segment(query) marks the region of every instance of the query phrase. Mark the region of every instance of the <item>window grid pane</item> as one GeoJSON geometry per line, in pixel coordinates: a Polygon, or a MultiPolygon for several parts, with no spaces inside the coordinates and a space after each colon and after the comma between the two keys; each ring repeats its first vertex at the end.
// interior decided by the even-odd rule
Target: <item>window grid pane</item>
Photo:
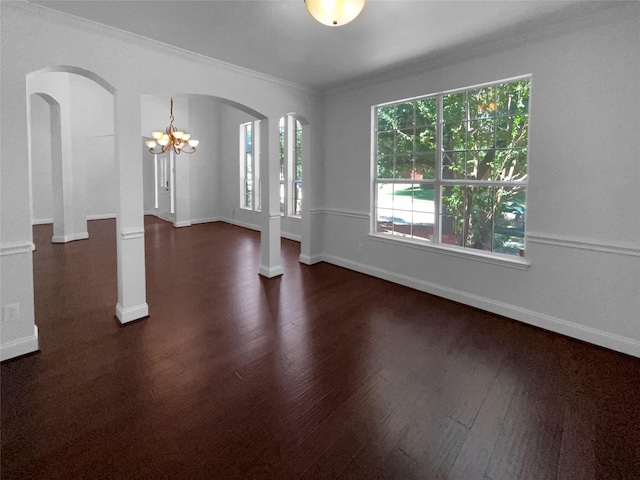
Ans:
{"type": "Polygon", "coordinates": [[[528,119],[530,80],[525,78],[510,82],[501,82],[464,91],[438,95],[376,108],[376,170],[374,207],[376,232],[508,255],[524,255],[525,200],[528,153],[528,119]],[[438,123],[442,126],[439,140],[435,134],[438,123]],[[443,145],[440,153],[435,146],[439,144],[443,145]],[[437,104],[442,101],[442,109],[438,111],[437,104]]]}

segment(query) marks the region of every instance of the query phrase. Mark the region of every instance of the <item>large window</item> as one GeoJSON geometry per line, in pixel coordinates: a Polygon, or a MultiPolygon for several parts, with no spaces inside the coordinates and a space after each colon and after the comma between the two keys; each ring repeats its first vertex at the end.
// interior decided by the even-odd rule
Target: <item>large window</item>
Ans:
{"type": "Polygon", "coordinates": [[[255,124],[250,122],[240,125],[240,189],[241,193],[240,204],[242,208],[260,211],[260,191],[259,168],[259,162],[257,154],[259,150],[257,145],[259,140],[258,134],[258,129],[255,124]]]}
{"type": "Polygon", "coordinates": [[[302,212],[302,127],[299,121],[289,115],[281,118],[279,123],[280,133],[280,211],[281,215],[300,216],[302,212]]]}
{"type": "Polygon", "coordinates": [[[374,232],[397,237],[511,255],[524,255],[525,201],[527,178],[530,78],[521,78],[457,91],[453,91],[374,107],[376,170],[374,185],[374,232]]]}

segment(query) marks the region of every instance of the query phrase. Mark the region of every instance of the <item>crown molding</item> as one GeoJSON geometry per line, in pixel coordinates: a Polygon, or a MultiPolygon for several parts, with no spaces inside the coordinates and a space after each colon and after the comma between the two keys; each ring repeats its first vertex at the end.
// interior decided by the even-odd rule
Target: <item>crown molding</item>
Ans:
{"type": "Polygon", "coordinates": [[[437,69],[527,45],[529,43],[563,36],[580,30],[593,28],[600,25],[615,24],[617,20],[612,11],[616,12],[620,9],[626,8],[635,10],[639,6],[637,1],[612,1],[600,10],[585,13],[546,26],[538,27],[524,33],[518,33],[517,25],[511,28],[509,32],[501,34],[500,38],[489,39],[484,41],[482,39],[470,40],[467,44],[454,47],[447,48],[428,56],[411,60],[383,68],[379,70],[340,84],[328,87],[322,90],[323,94],[328,96],[347,92],[420,74],[437,69]]]}
{"type": "Polygon", "coordinates": [[[132,43],[143,48],[149,48],[156,51],[163,50],[168,54],[180,56],[202,64],[233,73],[250,77],[261,81],[299,90],[305,93],[320,96],[322,92],[318,89],[269,75],[244,67],[210,57],[169,44],[111,26],[63,12],[41,5],[32,3],[28,0],[18,0],[11,2],[0,2],[4,8],[14,9],[18,14],[37,16],[40,20],[62,26],[72,26],[90,33],[96,33],[115,38],[126,43],[132,43]]]}

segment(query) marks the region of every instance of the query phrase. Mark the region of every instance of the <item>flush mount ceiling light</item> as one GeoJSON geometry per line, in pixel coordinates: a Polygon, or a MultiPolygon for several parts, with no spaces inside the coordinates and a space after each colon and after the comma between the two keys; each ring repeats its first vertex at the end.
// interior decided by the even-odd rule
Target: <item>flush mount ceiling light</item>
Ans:
{"type": "Polygon", "coordinates": [[[361,12],[365,4],[365,0],[304,0],[307,9],[316,20],[325,25],[332,26],[342,26],[354,20],[361,12]]]}
{"type": "Polygon", "coordinates": [[[199,141],[191,138],[190,134],[178,130],[173,124],[174,119],[173,112],[173,100],[171,97],[170,112],[170,123],[165,132],[155,131],[151,134],[154,140],[145,141],[150,153],[155,154],[159,154],[164,153],[172,149],[177,155],[183,152],[190,154],[195,152],[199,141]]]}

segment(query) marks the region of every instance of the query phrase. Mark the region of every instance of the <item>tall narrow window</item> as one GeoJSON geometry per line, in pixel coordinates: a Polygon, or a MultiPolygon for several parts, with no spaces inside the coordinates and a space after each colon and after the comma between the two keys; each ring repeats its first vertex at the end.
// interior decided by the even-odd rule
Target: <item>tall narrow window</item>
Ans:
{"type": "Polygon", "coordinates": [[[292,209],[292,214],[296,216],[300,216],[302,212],[302,128],[299,121],[295,120],[295,137],[294,170],[293,198],[292,209]]]}
{"type": "Polygon", "coordinates": [[[280,119],[280,203],[280,214],[296,217],[302,215],[302,127],[299,121],[289,115],[280,119]]]}
{"type": "Polygon", "coordinates": [[[401,239],[410,239],[510,255],[524,255],[525,199],[527,181],[530,78],[521,78],[374,107],[376,158],[375,196],[373,206],[375,217],[375,233],[392,235],[401,239]]]}
{"type": "Polygon", "coordinates": [[[285,117],[281,117],[279,123],[279,163],[280,167],[279,178],[279,187],[280,209],[280,214],[285,216],[286,210],[286,196],[285,192],[286,188],[286,184],[285,177],[286,179],[285,144],[285,117]]]}
{"type": "Polygon", "coordinates": [[[241,195],[240,204],[242,208],[258,211],[260,211],[260,196],[259,161],[257,153],[259,150],[259,139],[258,130],[254,123],[251,122],[240,125],[240,185],[241,195]]]}

